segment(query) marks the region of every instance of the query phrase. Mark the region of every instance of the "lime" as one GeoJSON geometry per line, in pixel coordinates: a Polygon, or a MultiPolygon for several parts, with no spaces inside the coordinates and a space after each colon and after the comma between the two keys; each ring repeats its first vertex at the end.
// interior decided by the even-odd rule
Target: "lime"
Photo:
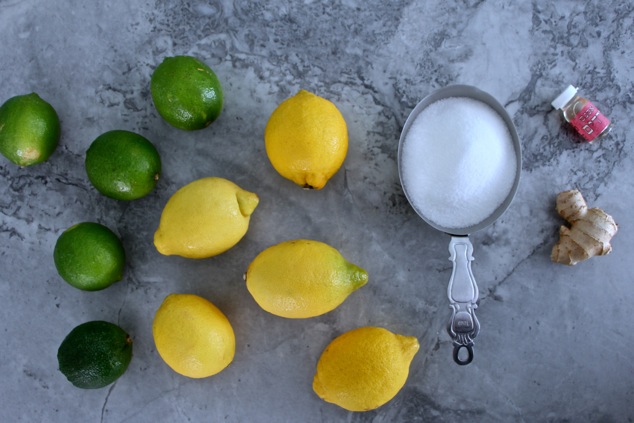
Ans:
{"type": "Polygon", "coordinates": [[[151,77],[151,93],[156,108],[159,113],[168,123],[180,129],[189,130],[203,129],[212,123],[221,113],[223,102],[223,94],[221,85],[215,73],[204,63],[196,58],[189,56],[166,57],[161,64],[156,68],[151,77]]]}
{"type": "Polygon", "coordinates": [[[56,243],[54,251],[54,262],[60,276],[71,285],[82,290],[93,291],[104,289],[122,278],[125,265],[125,253],[121,241],[110,229],[100,224],[91,222],[83,222],[70,227],[61,234],[56,243]]]}
{"type": "Polygon", "coordinates": [[[158,152],[152,143],[144,137],[133,132],[122,130],[114,130],[102,134],[93,141],[86,153],[85,165],[89,180],[98,191],[107,196],[119,200],[134,200],[145,196],[153,190],[160,176],[161,170],[161,160],[158,152]]]}
{"type": "Polygon", "coordinates": [[[25,95],[15,96],[6,101],[0,108],[0,153],[14,163],[20,166],[27,166],[43,162],[48,159],[57,146],[60,136],[60,124],[58,116],[54,108],[35,93],[25,95]]]}
{"type": "Polygon", "coordinates": [[[77,326],[68,334],[59,347],[57,354],[59,369],[74,386],[85,389],[94,389],[106,386],[118,379],[126,370],[132,358],[132,339],[124,330],[115,324],[104,321],[90,321],[77,326]]]}

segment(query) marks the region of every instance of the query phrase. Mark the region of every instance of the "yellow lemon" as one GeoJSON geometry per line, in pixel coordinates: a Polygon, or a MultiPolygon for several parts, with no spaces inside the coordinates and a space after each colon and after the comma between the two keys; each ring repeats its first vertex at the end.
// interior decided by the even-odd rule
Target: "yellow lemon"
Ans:
{"type": "Polygon", "coordinates": [[[177,255],[189,258],[204,258],[214,256],[226,251],[239,242],[247,232],[251,215],[259,203],[258,196],[241,188],[229,180],[216,177],[207,177],[192,182],[179,189],[168,201],[161,215],[159,226],[154,236],[154,244],[160,253],[166,255],[177,255]]]}
{"type": "Polygon", "coordinates": [[[166,297],[156,313],[153,321],[152,330],[153,336],[158,353],[168,366],[178,373],[191,378],[204,378],[218,373],[224,369],[232,362],[235,352],[235,336],[231,325],[227,318],[217,307],[207,300],[196,295],[188,294],[171,294],[166,297]]]}
{"type": "Polygon", "coordinates": [[[264,310],[279,316],[289,318],[305,318],[317,316],[335,309],[354,291],[367,283],[368,275],[365,270],[349,262],[334,248],[322,242],[299,239],[280,243],[264,250],[251,262],[245,275],[247,287],[254,299],[264,310]]]}
{"type": "Polygon", "coordinates": [[[346,122],[336,106],[332,102],[302,89],[294,96],[281,103],[270,116],[265,131],[265,146],[269,160],[279,174],[305,188],[321,189],[343,164],[348,148],[348,135],[346,122]]]}
{"type": "Polygon", "coordinates": [[[318,362],[313,384],[313,388],[317,395],[324,400],[335,404],[349,411],[366,411],[376,409],[391,400],[405,384],[408,376],[410,363],[419,349],[419,343],[415,337],[399,335],[379,327],[362,327],[342,334],[331,342],[323,352],[318,362]]]}

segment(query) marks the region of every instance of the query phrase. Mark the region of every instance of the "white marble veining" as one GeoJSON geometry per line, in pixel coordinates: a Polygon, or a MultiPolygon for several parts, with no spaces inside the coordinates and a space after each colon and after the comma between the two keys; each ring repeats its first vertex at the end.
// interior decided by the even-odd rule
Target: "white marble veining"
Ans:
{"type": "Polygon", "coordinates": [[[393,1],[165,1],[0,0],[0,101],[35,90],[57,109],[63,126],[60,146],[46,163],[21,169],[0,157],[0,375],[0,421],[202,422],[624,422],[634,420],[634,323],[630,315],[634,298],[630,261],[634,248],[634,184],[632,116],[634,112],[634,3],[630,1],[509,1],[505,0],[393,1]],[[473,85],[492,94],[511,114],[521,140],[523,159],[521,182],[513,203],[496,223],[472,235],[475,259],[473,269],[480,288],[479,318],[482,328],[475,345],[475,359],[468,367],[454,364],[445,327],[450,315],[446,290],[451,271],[447,247],[450,238],[425,224],[408,205],[399,182],[396,159],[400,131],[414,105],[435,89],[456,83],[473,85]],[[370,281],[335,311],[311,320],[286,320],[263,312],[249,295],[241,277],[249,262],[266,246],[292,238],[313,238],[329,243],[369,272],[370,281]],[[349,413],[316,397],[311,385],[317,359],[328,342],[342,332],[364,325],[376,325],[419,338],[422,348],[413,361],[409,381],[393,401],[373,412],[349,413]],[[177,188],[198,177],[223,176],[261,196],[247,236],[233,249],[213,259],[195,261],[159,255],[151,243],[163,205],[177,188]],[[322,191],[304,191],[279,176],[266,159],[263,129],[273,108],[302,87],[336,103],[349,125],[350,149],[343,167],[322,191]],[[228,315],[237,335],[236,360],[223,372],[205,380],[190,380],[171,371],[158,357],[151,335],[152,316],[164,297],[171,292],[196,293],[211,300],[228,315]],[[156,113],[149,92],[149,76],[164,56],[193,54],[212,66],[223,84],[226,103],[220,119],[204,131],[184,132],[171,127],[156,113]],[[136,131],[154,142],[163,159],[163,174],[154,194],[126,204],[101,196],[89,183],[82,163],[89,143],[110,128],[136,131]],[[134,337],[134,357],[126,374],[108,388],[84,392],[71,386],[57,369],[56,352],[63,337],[76,325],[96,318],[118,323],[134,337]],[[87,220],[102,222],[120,235],[129,256],[124,281],[100,292],[81,292],[64,283],[56,273],[51,254],[57,237],[68,225],[87,220]],[[551,263],[549,256],[562,221],[553,209],[557,192],[578,187],[591,205],[605,209],[620,224],[610,255],[569,267],[551,263]],[[591,144],[582,143],[549,104],[569,84],[575,84],[615,122],[609,139],[591,144]]]}

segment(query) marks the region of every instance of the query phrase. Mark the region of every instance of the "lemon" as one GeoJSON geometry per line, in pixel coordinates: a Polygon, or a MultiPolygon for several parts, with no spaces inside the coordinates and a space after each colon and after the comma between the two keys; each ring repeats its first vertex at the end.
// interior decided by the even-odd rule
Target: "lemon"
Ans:
{"type": "Polygon", "coordinates": [[[129,335],[121,328],[115,324],[103,321],[90,321],[77,326],[68,334],[59,347],[57,354],[59,369],[75,387],[86,389],[95,389],[104,387],[112,383],[122,375],[127,369],[132,357],[132,341],[129,335]]]}
{"type": "Polygon", "coordinates": [[[21,95],[10,98],[0,108],[0,153],[14,163],[20,166],[30,166],[47,160],[57,147],[61,133],[59,118],[53,107],[35,93],[21,95]]]}
{"type": "Polygon", "coordinates": [[[151,77],[151,94],[156,108],[160,115],[170,124],[180,129],[189,130],[203,129],[217,119],[221,112],[223,104],[223,92],[219,81],[215,73],[204,63],[195,57],[187,56],[176,56],[174,57],[166,57],[160,65],[156,68],[151,77]]]}
{"type": "Polygon", "coordinates": [[[77,288],[88,291],[94,291],[104,289],[121,279],[124,271],[125,263],[125,253],[122,243],[115,233],[105,226],[92,222],[83,222],[67,228],[57,240],[54,250],[54,262],[59,275],[68,283],[77,288]]]}
{"type": "Polygon", "coordinates": [[[215,177],[207,177],[192,182],[182,187],[169,199],[162,212],[158,228],[154,236],[155,247],[162,255],[177,255],[189,258],[206,258],[225,252],[239,242],[248,230],[250,216],[258,205],[259,199],[256,194],[246,191],[227,179],[215,177]]]}
{"type": "Polygon", "coordinates": [[[342,334],[331,342],[323,352],[318,362],[313,384],[313,388],[316,394],[325,401],[333,403],[349,411],[366,411],[376,409],[391,400],[405,384],[408,376],[410,363],[419,349],[419,343],[415,337],[399,335],[379,327],[362,327],[342,334]]]}
{"type": "Polygon", "coordinates": [[[218,373],[228,366],[233,360],[235,352],[235,336],[231,325],[227,318],[217,307],[207,300],[196,295],[188,294],[171,294],[166,297],[156,313],[153,321],[152,330],[153,336],[158,353],[168,366],[178,373],[191,378],[204,378],[218,373]]]}
{"type": "Polygon", "coordinates": [[[161,170],[161,160],[158,152],[152,143],[142,136],[133,132],[122,130],[113,130],[105,133],[96,138],[91,144],[86,153],[85,166],[89,180],[99,192],[109,197],[119,200],[132,200],[144,197],[153,190],[160,176],[161,170]]]}
{"type": "Polygon", "coordinates": [[[245,277],[248,290],[259,305],[268,312],[285,318],[305,318],[317,316],[335,309],[354,291],[367,283],[368,275],[365,270],[349,262],[334,248],[322,242],[301,239],[283,242],[268,248],[258,254],[248,267],[245,277]]]}
{"type": "Polygon", "coordinates": [[[265,128],[265,146],[269,160],[279,174],[305,188],[312,189],[321,189],[343,164],[348,150],[348,135],[346,122],[336,106],[330,101],[304,90],[300,90],[297,94],[281,103],[272,113],[265,128]]]}

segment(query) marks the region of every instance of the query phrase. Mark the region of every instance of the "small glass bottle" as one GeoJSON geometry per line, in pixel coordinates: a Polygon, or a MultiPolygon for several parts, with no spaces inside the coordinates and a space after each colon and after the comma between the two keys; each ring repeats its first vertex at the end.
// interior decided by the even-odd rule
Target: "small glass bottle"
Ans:
{"type": "Polygon", "coordinates": [[[566,121],[570,123],[576,130],[586,141],[591,142],[608,134],[612,126],[610,120],[600,112],[598,108],[593,103],[587,99],[582,97],[577,94],[578,89],[570,84],[558,97],[553,100],[551,104],[553,108],[561,110],[566,121]]]}

